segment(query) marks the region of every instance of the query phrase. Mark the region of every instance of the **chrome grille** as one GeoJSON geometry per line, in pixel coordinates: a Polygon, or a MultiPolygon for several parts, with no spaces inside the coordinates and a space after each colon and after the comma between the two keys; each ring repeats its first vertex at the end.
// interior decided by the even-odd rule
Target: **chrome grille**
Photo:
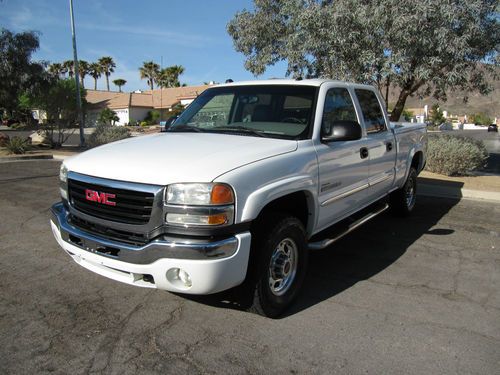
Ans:
{"type": "Polygon", "coordinates": [[[70,179],[68,179],[68,191],[70,204],[77,210],[85,214],[102,219],[120,223],[141,225],[149,222],[151,216],[154,200],[154,194],[149,192],[129,190],[111,187],[70,179]],[[113,202],[117,205],[108,205],[92,201],[86,199],[86,189],[101,193],[114,194],[113,202]]]}

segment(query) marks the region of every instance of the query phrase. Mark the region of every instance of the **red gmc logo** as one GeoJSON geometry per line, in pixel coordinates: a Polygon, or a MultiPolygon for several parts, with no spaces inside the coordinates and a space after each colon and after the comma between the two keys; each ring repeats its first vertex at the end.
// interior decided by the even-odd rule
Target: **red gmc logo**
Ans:
{"type": "Polygon", "coordinates": [[[86,188],[85,193],[86,200],[112,206],[116,206],[116,202],[109,200],[116,197],[115,194],[100,192],[88,189],[87,190],[86,188]]]}

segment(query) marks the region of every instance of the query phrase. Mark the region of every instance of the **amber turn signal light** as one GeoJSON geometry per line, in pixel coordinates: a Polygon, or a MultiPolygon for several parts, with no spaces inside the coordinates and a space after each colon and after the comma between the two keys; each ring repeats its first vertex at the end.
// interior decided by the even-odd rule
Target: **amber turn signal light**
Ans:
{"type": "Polygon", "coordinates": [[[229,186],[221,184],[218,184],[214,185],[211,192],[211,196],[210,203],[215,205],[230,204],[234,203],[234,198],[232,190],[229,186]]]}

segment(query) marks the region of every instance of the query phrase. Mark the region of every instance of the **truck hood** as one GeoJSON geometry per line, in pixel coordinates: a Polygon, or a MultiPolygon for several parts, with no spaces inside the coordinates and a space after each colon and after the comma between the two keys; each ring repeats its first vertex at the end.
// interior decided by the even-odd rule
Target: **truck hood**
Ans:
{"type": "Polygon", "coordinates": [[[162,185],[183,182],[210,182],[222,174],[239,167],[259,160],[294,151],[297,149],[297,141],[234,135],[198,133],[160,133],[147,136],[127,139],[98,147],[66,160],[65,164],[70,171],[97,177],[124,181],[162,185]]]}

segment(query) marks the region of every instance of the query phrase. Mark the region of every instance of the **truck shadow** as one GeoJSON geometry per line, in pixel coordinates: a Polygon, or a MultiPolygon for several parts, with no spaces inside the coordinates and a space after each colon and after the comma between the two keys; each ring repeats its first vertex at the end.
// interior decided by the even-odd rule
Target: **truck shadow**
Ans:
{"type": "Polygon", "coordinates": [[[411,216],[403,219],[395,217],[389,213],[385,213],[374,219],[326,249],[310,253],[308,273],[301,294],[296,302],[284,316],[292,315],[330,298],[353,286],[360,281],[366,280],[381,272],[398,260],[416,241],[424,235],[451,235],[455,230],[445,228],[435,227],[439,222],[460,200],[424,197],[419,197],[419,202],[411,216]]]}
{"type": "MultiPolygon", "coordinates": [[[[403,219],[394,217],[389,213],[383,214],[364,225],[326,249],[310,253],[308,272],[301,292],[295,303],[291,307],[281,318],[293,315],[331,298],[361,281],[366,280],[381,272],[392,264],[404,254],[412,244],[425,234],[434,235],[446,235],[453,234],[454,230],[446,228],[435,227],[439,222],[460,200],[424,197],[420,196],[414,212],[410,217],[403,219]]],[[[248,307],[247,302],[240,289],[236,288],[230,291],[208,296],[182,296],[191,300],[216,307],[243,310],[248,307]]]]}

